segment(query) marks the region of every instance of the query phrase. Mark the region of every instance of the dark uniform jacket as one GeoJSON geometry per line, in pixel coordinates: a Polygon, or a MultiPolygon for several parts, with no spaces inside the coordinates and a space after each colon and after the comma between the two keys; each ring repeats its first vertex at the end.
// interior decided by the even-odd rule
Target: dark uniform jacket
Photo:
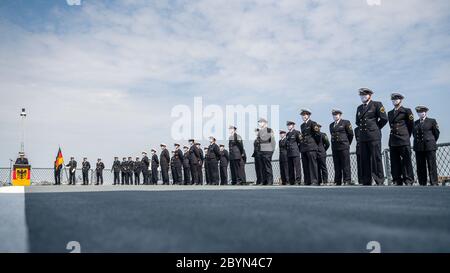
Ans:
{"type": "Polygon", "coordinates": [[[237,133],[233,133],[235,134],[229,138],[229,156],[230,160],[238,160],[242,159],[242,155],[245,153],[243,145],[242,139],[237,133]]]}
{"type": "Polygon", "coordinates": [[[359,127],[357,127],[354,129],[356,144],[356,154],[360,154],[360,131],[359,127]]]}
{"type": "Polygon", "coordinates": [[[397,111],[391,110],[388,114],[389,124],[391,129],[389,141],[389,146],[393,147],[402,146],[410,146],[411,144],[410,139],[413,131],[414,125],[414,116],[412,112],[409,108],[400,107],[397,111]]]}
{"type": "Polygon", "coordinates": [[[135,162],[131,160],[129,161],[128,162],[127,167],[127,171],[128,173],[132,173],[134,169],[135,162]]]}
{"type": "Polygon", "coordinates": [[[330,143],[328,137],[326,133],[320,133],[321,137],[320,142],[318,148],[318,156],[321,157],[326,157],[327,155],[327,150],[329,149],[330,145],[330,143]]]}
{"type": "Polygon", "coordinates": [[[304,123],[302,123],[301,128],[302,135],[301,144],[300,149],[301,147],[301,152],[303,152],[318,151],[319,145],[321,138],[321,136],[319,128],[316,122],[309,120],[308,122],[304,123]]]}
{"type": "Polygon", "coordinates": [[[121,164],[121,170],[124,174],[125,173],[128,171],[128,161],[122,161],[121,164]]]}
{"type": "Polygon", "coordinates": [[[21,157],[17,158],[15,164],[24,165],[28,165],[29,163],[27,158],[19,158],[21,157]]]}
{"type": "Polygon", "coordinates": [[[96,165],[96,172],[102,172],[104,170],[105,166],[103,162],[97,162],[96,165]]]}
{"type": "Polygon", "coordinates": [[[221,153],[220,155],[220,150],[219,146],[215,143],[213,143],[209,145],[208,150],[208,154],[209,160],[215,162],[220,160],[221,153]]]}
{"type": "Polygon", "coordinates": [[[71,172],[75,169],[77,168],[77,162],[75,160],[71,160],[66,166],[67,167],[69,167],[69,171],[71,172]]]}
{"type": "Polygon", "coordinates": [[[300,147],[302,139],[302,135],[301,135],[300,131],[293,129],[292,131],[288,132],[287,131],[286,139],[287,151],[288,157],[299,157],[300,155],[300,147]]]}
{"type": "Polygon", "coordinates": [[[200,150],[194,145],[192,145],[189,150],[189,158],[190,164],[194,165],[198,165],[200,161],[200,150]]]}
{"type": "Polygon", "coordinates": [[[183,155],[182,151],[178,149],[178,151],[177,149],[171,159],[172,167],[181,167],[182,165],[183,155]]]}
{"type": "Polygon", "coordinates": [[[254,142],[254,148],[253,152],[252,157],[255,157],[253,158],[260,156],[261,148],[260,141],[257,139],[255,139],[254,142]]]}
{"type": "Polygon", "coordinates": [[[90,170],[91,168],[91,166],[89,162],[87,160],[86,162],[82,162],[82,171],[86,172],[90,170]]]}
{"type": "Polygon", "coordinates": [[[414,138],[414,151],[422,152],[427,151],[433,151],[437,150],[437,142],[439,138],[440,134],[439,127],[436,120],[427,117],[422,123],[419,119],[415,123],[413,132],[414,138]]]}
{"type": "Polygon", "coordinates": [[[229,162],[229,155],[228,151],[224,149],[223,151],[220,151],[220,166],[223,167],[227,167],[229,162]]]}
{"type": "Polygon", "coordinates": [[[284,139],[280,139],[279,142],[279,161],[286,162],[288,161],[288,140],[286,136],[284,139]]]}
{"type": "Polygon", "coordinates": [[[381,129],[388,123],[388,118],[382,103],[375,101],[370,101],[365,108],[364,104],[360,105],[357,110],[356,123],[359,128],[360,132],[360,142],[368,142],[381,140],[382,136],[381,129]]]}
{"type": "Polygon", "coordinates": [[[330,129],[332,149],[334,151],[340,151],[350,149],[350,145],[351,145],[354,138],[354,135],[351,123],[347,120],[340,120],[338,124],[334,122],[330,124],[330,129]]]}
{"type": "Polygon", "coordinates": [[[142,172],[144,167],[144,163],[141,161],[135,161],[134,163],[134,167],[133,169],[134,173],[139,174],[142,172]]]}
{"type": "Polygon", "coordinates": [[[170,155],[168,150],[167,149],[163,149],[160,155],[160,164],[161,168],[169,168],[170,159],[170,155]]]}
{"type": "Polygon", "coordinates": [[[157,169],[159,166],[159,160],[157,155],[155,154],[153,154],[152,157],[151,164],[151,168],[153,169],[157,169]]]}
{"type": "Polygon", "coordinates": [[[183,168],[190,168],[190,152],[188,151],[184,153],[183,158],[183,168]]]}
{"type": "Polygon", "coordinates": [[[144,156],[141,160],[141,165],[142,171],[147,172],[149,169],[150,164],[150,160],[149,160],[148,156],[144,156]]]}
{"type": "Polygon", "coordinates": [[[112,170],[116,173],[120,172],[121,168],[121,164],[119,160],[115,160],[112,167],[112,170]]]}

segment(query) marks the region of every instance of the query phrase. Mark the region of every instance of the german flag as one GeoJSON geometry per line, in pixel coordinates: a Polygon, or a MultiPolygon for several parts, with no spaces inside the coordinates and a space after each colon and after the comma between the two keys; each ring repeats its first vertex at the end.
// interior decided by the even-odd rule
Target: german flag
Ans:
{"type": "Polygon", "coordinates": [[[57,156],[55,162],[55,169],[56,169],[60,168],[58,167],[64,164],[64,160],[61,150],[61,148],[59,148],[57,156]]]}

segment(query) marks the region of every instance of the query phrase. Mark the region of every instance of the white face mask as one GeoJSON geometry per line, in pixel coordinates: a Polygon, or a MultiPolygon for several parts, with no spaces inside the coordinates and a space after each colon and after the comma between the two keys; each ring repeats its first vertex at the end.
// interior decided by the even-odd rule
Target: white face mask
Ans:
{"type": "Polygon", "coordinates": [[[392,100],[392,103],[394,107],[396,107],[400,105],[401,101],[402,100],[396,99],[398,100],[392,100]]]}
{"type": "Polygon", "coordinates": [[[263,128],[263,127],[265,123],[261,122],[258,123],[259,128],[263,128]]]}
{"type": "Polygon", "coordinates": [[[294,127],[294,125],[288,125],[288,130],[292,130],[294,127]]]}
{"type": "Polygon", "coordinates": [[[233,130],[235,129],[230,129],[229,132],[230,135],[233,135],[235,131],[233,130]]]}
{"type": "Polygon", "coordinates": [[[367,103],[370,97],[369,95],[362,95],[360,96],[362,103],[367,103]]]}
{"type": "Polygon", "coordinates": [[[427,114],[426,112],[421,112],[423,113],[418,113],[419,117],[422,119],[426,118],[427,114]]]}
{"type": "Polygon", "coordinates": [[[309,119],[309,115],[302,115],[302,120],[305,122],[309,119]]]}
{"type": "Polygon", "coordinates": [[[339,121],[341,117],[340,115],[333,115],[333,118],[335,122],[339,121]]]}

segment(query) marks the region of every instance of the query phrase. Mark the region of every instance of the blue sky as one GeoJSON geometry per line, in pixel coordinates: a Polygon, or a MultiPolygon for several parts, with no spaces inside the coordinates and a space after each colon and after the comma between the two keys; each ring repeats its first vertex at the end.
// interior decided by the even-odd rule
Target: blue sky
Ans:
{"type": "MultiPolygon", "coordinates": [[[[8,158],[14,158],[19,148],[20,125],[18,117],[21,108],[26,107],[29,113],[26,135],[26,150],[35,167],[50,166],[60,144],[65,156],[90,157],[91,161],[100,155],[109,164],[113,156],[136,155],[162,142],[171,143],[170,128],[174,120],[170,115],[172,108],[179,104],[192,105],[195,96],[203,97],[204,105],[266,104],[280,106],[280,125],[287,120],[299,121],[298,110],[306,106],[313,111],[313,119],[326,126],[331,121],[330,110],[338,106],[354,124],[355,109],[359,104],[358,87],[370,87],[376,92],[375,99],[383,101],[387,109],[391,108],[389,94],[395,91],[406,95],[405,105],[411,107],[424,103],[431,108],[430,116],[438,118],[442,133],[441,142],[449,142],[450,124],[446,102],[450,100],[450,2],[446,0],[381,0],[381,5],[371,6],[364,0],[324,1],[320,0],[198,1],[148,1],[134,0],[116,1],[82,0],[80,6],[68,6],[65,0],[6,0],[0,2],[0,32],[2,39],[0,46],[0,152],[0,166],[8,166],[8,158]]],[[[385,143],[389,132],[384,129],[385,143]]]]}

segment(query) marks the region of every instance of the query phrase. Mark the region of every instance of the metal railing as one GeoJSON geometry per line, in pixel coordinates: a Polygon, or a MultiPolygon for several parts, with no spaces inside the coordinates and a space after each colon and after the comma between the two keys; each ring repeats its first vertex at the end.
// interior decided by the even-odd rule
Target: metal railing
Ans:
{"type": "MultiPolygon", "coordinates": [[[[450,143],[443,143],[438,145],[437,158],[438,173],[440,182],[443,183],[450,182],[450,143]]],[[[54,183],[54,172],[53,168],[32,168],[31,175],[31,181],[33,185],[50,185],[54,183]]],[[[386,184],[392,184],[392,178],[390,170],[390,162],[389,149],[385,149],[382,154],[383,158],[383,162],[386,179],[386,184]]],[[[250,162],[245,165],[247,182],[256,182],[256,176],[255,167],[253,162],[250,162]]],[[[11,168],[0,168],[0,185],[10,185],[11,173],[11,168]]],[[[358,183],[357,162],[357,157],[355,152],[350,154],[352,177],[353,182],[358,183]]],[[[279,160],[273,160],[272,163],[274,179],[274,184],[281,184],[279,160]]],[[[333,160],[331,155],[327,155],[327,166],[329,177],[329,182],[334,181],[334,173],[333,160]]],[[[113,182],[113,174],[110,169],[103,170],[104,185],[111,185],[113,182]]],[[[68,172],[63,169],[61,173],[61,180],[62,184],[68,184],[68,172]]],[[[89,176],[90,184],[96,184],[96,177],[95,170],[90,170],[89,176]]],[[[81,169],[77,169],[76,174],[77,185],[82,183],[82,173],[81,169]]],[[[417,173],[415,154],[413,151],[412,156],[412,161],[415,175],[417,173]]],[[[141,184],[143,180],[142,173],[141,175],[141,184]]],[[[230,169],[228,177],[231,178],[230,169]]],[[[159,180],[161,180],[161,174],[159,174],[159,180]]],[[[414,176],[417,183],[417,175],[414,176]]],[[[169,176],[172,177],[170,171],[169,169],[169,176]]],[[[203,180],[205,180],[205,173],[203,176],[203,180]]]]}

